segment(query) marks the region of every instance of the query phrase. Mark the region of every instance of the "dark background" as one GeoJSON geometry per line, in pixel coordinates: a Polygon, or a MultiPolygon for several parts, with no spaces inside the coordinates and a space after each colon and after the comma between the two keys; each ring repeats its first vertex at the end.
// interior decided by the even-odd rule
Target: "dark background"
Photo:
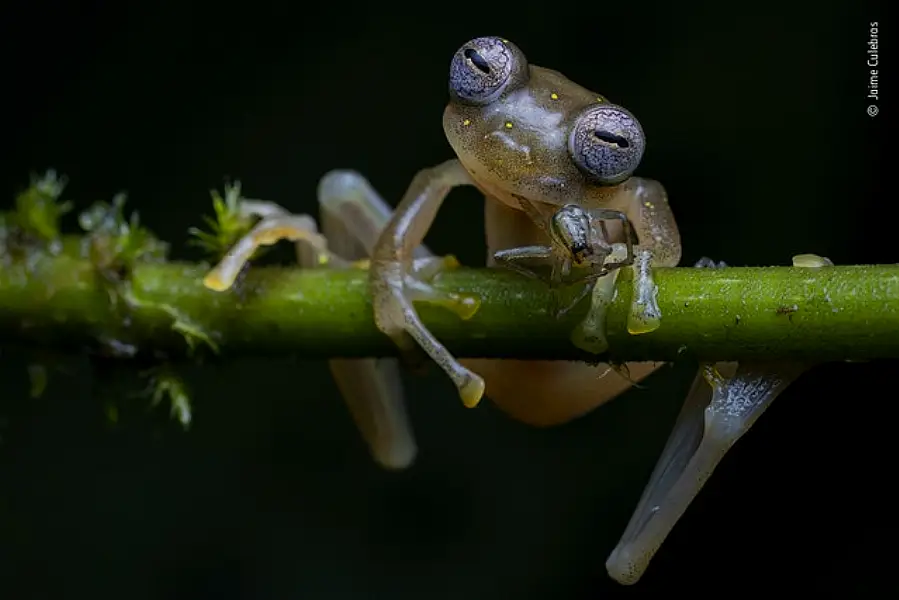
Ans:
{"type": "MultiPolygon", "coordinates": [[[[194,400],[195,426],[186,434],[134,394],[142,385],[133,366],[92,364],[85,356],[61,359],[43,398],[29,399],[24,355],[6,351],[0,372],[0,597],[259,598],[582,598],[655,592],[720,593],[753,588],[825,591],[896,588],[886,560],[894,543],[892,507],[894,363],[824,365],[809,372],[789,389],[729,455],[662,548],[639,587],[619,588],[606,577],[603,562],[623,529],[664,441],[692,375],[690,364],[664,369],[639,389],[569,426],[537,431],[511,421],[486,403],[475,411],[464,409],[440,373],[406,380],[421,455],[411,471],[384,473],[372,465],[322,362],[247,360],[186,370],[194,400]],[[103,406],[117,401],[125,414],[117,427],[107,423],[103,406]]],[[[415,172],[452,156],[440,128],[450,56],[467,38],[496,33],[516,41],[532,63],[555,68],[637,113],[648,135],[648,149],[639,173],[665,183],[684,238],[686,265],[704,254],[737,265],[788,264],[793,253],[815,252],[842,264],[899,262],[875,137],[884,120],[866,116],[868,21],[886,19],[882,7],[854,2],[797,3],[762,1],[715,10],[693,2],[553,2],[339,3],[226,6],[180,3],[5,3],[2,12],[2,195],[9,200],[26,184],[29,173],[52,167],[71,178],[67,193],[81,208],[124,189],[147,225],[174,244],[175,257],[191,259],[185,231],[211,209],[207,190],[239,177],[246,194],[314,213],[317,178],[333,167],[358,168],[394,204],[415,172]]],[[[472,190],[452,195],[427,241],[437,253],[455,253],[465,264],[483,264],[482,203],[472,190]]]]}

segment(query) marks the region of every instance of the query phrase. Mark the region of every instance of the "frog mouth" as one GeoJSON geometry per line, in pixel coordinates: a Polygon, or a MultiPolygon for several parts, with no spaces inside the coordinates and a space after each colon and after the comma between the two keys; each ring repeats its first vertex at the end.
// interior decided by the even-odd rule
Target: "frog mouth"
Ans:
{"type": "Polygon", "coordinates": [[[527,212],[526,207],[537,202],[515,192],[483,182],[477,179],[475,175],[472,175],[472,179],[476,187],[483,193],[486,198],[500,202],[513,209],[525,212],[527,212]]]}
{"type": "Polygon", "coordinates": [[[512,202],[508,192],[500,187],[489,184],[489,177],[481,177],[487,171],[486,167],[474,161],[466,160],[459,156],[460,161],[471,179],[473,186],[479,190],[485,197],[498,200],[514,208],[518,209],[517,202],[512,202]]]}

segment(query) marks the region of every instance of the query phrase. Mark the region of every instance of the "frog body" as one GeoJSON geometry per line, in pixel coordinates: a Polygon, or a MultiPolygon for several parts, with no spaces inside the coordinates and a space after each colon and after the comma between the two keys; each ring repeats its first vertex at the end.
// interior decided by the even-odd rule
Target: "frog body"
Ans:
{"type": "MultiPolygon", "coordinates": [[[[455,360],[419,321],[412,302],[444,301],[438,291],[408,277],[409,253],[421,243],[447,193],[456,186],[474,185],[485,194],[485,224],[489,266],[494,264],[494,255],[503,249],[551,243],[548,225],[561,205],[574,204],[589,209],[617,210],[626,215],[635,232],[638,246],[652,252],[652,266],[675,266],[682,255],[678,230],[663,187],[657,182],[632,176],[646,148],[642,127],[630,112],[554,71],[529,64],[519,48],[501,37],[485,37],[468,41],[453,55],[449,77],[450,99],[443,116],[444,133],[458,158],[418,173],[374,247],[370,275],[377,326],[403,349],[413,340],[444,369],[456,385],[466,405],[476,405],[483,393],[515,419],[537,426],[555,425],[571,420],[613,398],[656,369],[657,363],[628,364],[631,378],[597,376],[596,369],[587,365],[547,361],[519,361],[455,360]]],[[[622,241],[622,227],[611,226],[612,241],[622,241]]]]}

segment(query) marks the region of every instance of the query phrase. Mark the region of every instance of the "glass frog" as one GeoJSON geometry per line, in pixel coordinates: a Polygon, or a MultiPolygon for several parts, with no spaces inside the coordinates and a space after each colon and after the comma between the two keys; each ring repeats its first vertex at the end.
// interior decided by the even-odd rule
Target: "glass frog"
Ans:
{"type": "MultiPolygon", "coordinates": [[[[450,100],[443,114],[444,131],[457,158],[417,173],[394,213],[361,174],[336,170],[323,177],[318,190],[324,236],[318,233],[314,219],[263,203],[246,203],[246,208],[263,219],[206,278],[206,286],[219,290],[229,288],[256,247],[283,239],[296,240],[301,265],[350,267],[367,256],[376,325],[397,344],[402,355],[411,356],[423,350],[450,376],[466,406],[475,406],[484,394],[513,418],[538,427],[565,423],[616,397],[659,367],[661,363],[627,363],[625,378],[590,365],[557,361],[455,359],[420,321],[414,303],[434,303],[468,319],[478,309],[478,299],[440,292],[429,284],[433,277],[457,264],[451,257],[437,258],[421,244],[447,194],[457,186],[476,186],[485,196],[485,225],[489,267],[526,257],[550,259],[558,276],[587,259],[578,233],[593,236],[589,242],[603,259],[593,261],[601,276],[633,261],[639,283],[629,328],[635,335],[657,327],[649,267],[678,265],[681,254],[680,236],[663,187],[657,182],[632,175],[641,161],[646,141],[640,124],[630,112],[564,77],[559,72],[529,64],[520,49],[506,39],[485,36],[465,43],[452,58],[449,75],[450,100]],[[565,230],[582,218],[608,220],[600,236],[593,225],[565,230]]],[[[415,442],[405,413],[396,360],[332,360],[331,369],[374,458],[384,466],[401,469],[415,459],[415,442]]],[[[613,289],[605,282],[594,289],[594,307],[606,304],[613,289]]],[[[601,315],[580,341],[601,345],[601,315]]],[[[620,564],[637,564],[630,554],[620,564]]],[[[635,536],[647,539],[644,527],[635,536]]],[[[630,574],[637,568],[621,567],[630,574]]]]}
{"type": "MultiPolygon", "coordinates": [[[[547,224],[561,205],[574,204],[589,209],[617,210],[625,214],[636,235],[637,249],[650,252],[652,266],[675,266],[682,255],[679,234],[664,188],[658,182],[631,176],[641,160],[646,142],[641,125],[630,112],[570,80],[556,71],[529,64],[519,47],[500,37],[480,37],[465,43],[452,57],[449,73],[450,100],[443,114],[444,132],[457,158],[418,172],[373,248],[370,277],[377,326],[405,352],[420,347],[450,376],[466,406],[475,406],[484,393],[514,418],[539,427],[563,423],[585,413],[630,388],[631,380],[608,378],[598,380],[596,370],[586,365],[554,361],[482,360],[457,361],[420,321],[413,303],[430,302],[447,305],[448,299],[409,270],[414,250],[420,245],[450,189],[466,185],[477,187],[485,196],[485,223],[489,265],[493,265],[496,250],[548,244],[547,224]]],[[[638,381],[659,367],[653,363],[628,364],[632,379],[638,381]]],[[[609,234],[618,241],[622,236],[622,227],[610,222],[609,234]]]]}
{"type": "MultiPolygon", "coordinates": [[[[402,354],[410,358],[423,350],[450,376],[466,406],[475,406],[484,394],[515,419],[536,426],[550,426],[573,420],[625,391],[659,367],[660,363],[628,363],[629,378],[600,377],[590,365],[556,361],[455,359],[420,321],[414,303],[434,303],[467,318],[477,310],[479,300],[443,294],[428,284],[430,279],[456,262],[436,259],[420,245],[445,197],[455,186],[476,186],[485,196],[485,223],[488,265],[495,265],[494,253],[504,249],[552,244],[549,224],[560,207],[570,204],[589,210],[616,211],[627,218],[608,222],[609,242],[619,242],[631,228],[636,237],[635,252],[646,282],[650,266],[676,266],[681,256],[680,236],[663,187],[657,181],[631,176],[643,157],[645,138],[641,125],[631,113],[555,71],[529,64],[520,48],[500,37],[481,37],[466,42],[452,57],[449,72],[450,100],[443,114],[444,132],[457,158],[418,172],[393,214],[362,175],[347,171],[328,174],[319,189],[324,225],[345,234],[352,256],[370,255],[369,277],[377,326],[397,344],[402,354]],[[427,254],[426,268],[415,261],[427,254]]],[[[658,324],[650,284],[635,304],[634,333],[649,331],[658,324]]],[[[272,225],[267,236],[291,238],[290,226],[272,225]]]]}

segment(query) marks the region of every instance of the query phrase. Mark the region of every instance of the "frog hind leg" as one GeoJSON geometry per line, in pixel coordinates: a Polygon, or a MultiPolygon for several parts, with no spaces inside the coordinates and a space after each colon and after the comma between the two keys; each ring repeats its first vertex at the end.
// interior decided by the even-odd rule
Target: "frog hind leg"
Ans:
{"type": "MultiPolygon", "coordinates": [[[[756,420],[779,394],[806,369],[808,365],[790,364],[739,363],[732,378],[723,377],[710,364],[698,375],[635,511],[621,539],[606,562],[606,570],[612,578],[622,584],[629,585],[638,582],[654,555],[732,445],[753,426],[756,420]]],[[[734,366],[730,363],[718,365],[721,369],[734,366]]]]}
{"type": "MultiPolygon", "coordinates": [[[[366,358],[362,359],[333,359],[329,361],[329,368],[356,425],[366,442],[374,460],[383,467],[390,469],[403,469],[412,464],[417,453],[417,446],[405,406],[399,360],[392,358],[366,358]]],[[[392,210],[363,176],[353,171],[338,170],[327,173],[322,179],[318,188],[322,228],[331,250],[345,259],[353,261],[368,259],[381,231],[392,216],[392,210]]],[[[414,255],[420,264],[434,257],[423,244],[414,250],[414,255]]]]}
{"type": "Polygon", "coordinates": [[[681,256],[681,245],[679,232],[664,187],[657,181],[633,176],[620,188],[613,204],[623,207],[637,235],[639,247],[635,251],[633,287],[634,300],[628,319],[628,331],[633,334],[641,334],[653,331],[660,326],[662,316],[656,300],[658,289],[652,278],[651,267],[674,267],[679,263],[681,256]]]}
{"type": "MultiPolygon", "coordinates": [[[[705,379],[705,364],[696,376],[669,437],[622,538],[606,562],[606,567],[610,576],[620,583],[627,584],[636,583],[642,575],[651,559],[686,508],[693,496],[682,499],[683,506],[680,512],[663,513],[659,518],[664,520],[663,524],[656,523],[655,529],[649,529],[650,522],[654,519],[676,482],[682,477],[690,459],[697,451],[703,438],[704,421],[703,412],[711,403],[713,389],[705,379]]],[[[724,268],[728,265],[722,261],[717,262],[707,257],[702,257],[695,263],[694,268],[724,268]]],[[[716,367],[732,374],[736,363],[721,363],[716,367]]],[[[696,492],[703,485],[699,482],[696,492]]]]}
{"type": "Polygon", "coordinates": [[[462,319],[470,318],[479,307],[479,298],[440,291],[430,285],[429,278],[455,265],[454,261],[434,262],[423,272],[417,272],[412,268],[415,248],[419,247],[449,191],[458,186],[471,185],[471,179],[458,160],[451,160],[432,168],[421,171],[415,176],[399,205],[373,248],[369,280],[373,299],[375,323],[382,332],[393,340],[403,354],[413,355],[422,350],[448,375],[456,387],[464,404],[469,407],[477,406],[484,392],[484,379],[465,367],[436,339],[419,318],[413,303],[431,303],[453,311],[462,319]]]}
{"type": "MultiPolygon", "coordinates": [[[[253,200],[242,200],[241,213],[261,219],[243,238],[238,241],[204,279],[205,286],[218,292],[230,288],[259,245],[271,245],[282,239],[295,242],[298,263],[305,268],[332,267],[345,268],[368,255],[381,229],[391,216],[391,210],[360,175],[347,171],[335,171],[325,175],[318,188],[323,234],[319,232],[315,220],[307,215],[295,215],[275,203],[253,200]]],[[[331,359],[329,368],[357,426],[366,442],[374,460],[386,469],[401,469],[414,462],[417,448],[405,409],[399,367],[395,359],[331,359]]],[[[425,257],[431,255],[425,247],[416,250],[416,256],[425,257]]]]}
{"type": "Polygon", "coordinates": [[[215,291],[224,291],[232,287],[240,273],[259,247],[272,245],[282,240],[292,241],[296,243],[298,259],[303,266],[318,266],[326,264],[340,265],[344,262],[329,250],[326,238],[318,232],[318,228],[314,218],[308,215],[292,214],[278,205],[270,202],[251,200],[242,200],[240,210],[243,215],[261,217],[260,221],[245,235],[232,246],[220,261],[208,272],[203,281],[205,287],[215,291]]]}
{"type": "Polygon", "coordinates": [[[615,205],[622,206],[637,235],[639,246],[652,252],[652,267],[674,267],[679,263],[681,256],[681,246],[680,235],[664,187],[657,181],[633,176],[618,190],[619,197],[614,200],[615,205]]]}
{"type": "MultiPolygon", "coordinates": [[[[638,581],[656,552],[729,449],[748,431],[763,412],[784,389],[812,365],[798,362],[760,363],[744,362],[702,366],[694,382],[667,442],[624,534],[606,562],[607,573],[621,584],[632,584],[638,581]],[[731,377],[723,377],[720,372],[735,372],[731,377]]],[[[793,267],[818,268],[832,266],[832,262],[815,254],[794,256],[793,267]]],[[[724,268],[727,264],[703,257],[695,264],[696,268],[724,268]]]]}

